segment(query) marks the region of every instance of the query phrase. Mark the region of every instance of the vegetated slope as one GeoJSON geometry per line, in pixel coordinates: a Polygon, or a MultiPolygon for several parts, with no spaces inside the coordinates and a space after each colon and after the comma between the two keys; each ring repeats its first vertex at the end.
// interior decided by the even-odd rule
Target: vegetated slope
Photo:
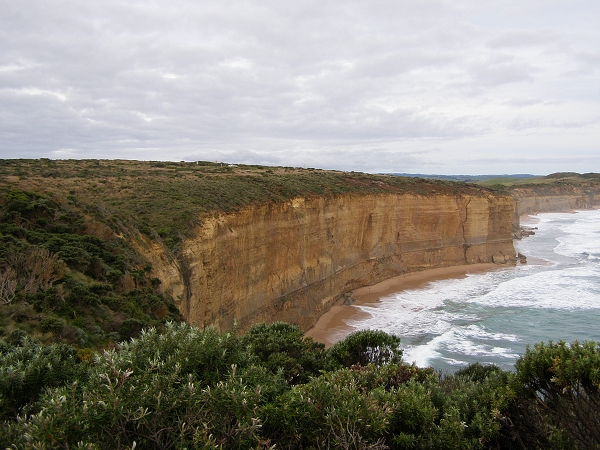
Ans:
{"type": "Polygon", "coordinates": [[[472,175],[448,175],[426,174],[393,173],[392,173],[388,174],[390,175],[410,177],[418,177],[430,179],[476,183],[484,185],[490,185],[498,183],[503,184],[508,182],[524,180],[532,180],[541,177],[531,174],[512,174],[494,175],[490,174],[472,175]]]}
{"type": "Polygon", "coordinates": [[[17,336],[24,332],[46,341],[58,340],[75,344],[80,347],[101,347],[135,336],[146,326],[159,326],[168,320],[182,320],[172,300],[164,297],[160,291],[160,280],[150,277],[151,267],[132,247],[124,235],[128,230],[106,217],[111,227],[93,219],[82,210],[59,197],[26,191],[0,185],[0,334],[17,336]]]}
{"type": "Polygon", "coordinates": [[[137,228],[149,234],[157,232],[172,245],[186,234],[192,226],[197,225],[201,213],[230,212],[252,204],[282,202],[298,196],[308,197],[360,193],[366,194],[411,192],[416,194],[449,193],[482,194],[482,188],[459,183],[358,173],[282,167],[240,166],[207,162],[154,162],[111,160],[0,160],[0,173],[3,185],[31,191],[51,193],[82,207],[93,207],[103,215],[132,221],[137,228]]]}
{"type": "Polygon", "coordinates": [[[499,189],[514,188],[527,188],[538,189],[543,193],[545,188],[550,189],[558,189],[563,187],[595,188],[600,187],[600,174],[596,173],[592,173],[580,174],[572,172],[558,172],[545,176],[525,177],[492,178],[476,181],[476,184],[483,186],[491,186],[499,189]]]}
{"type": "Polygon", "coordinates": [[[515,373],[505,372],[493,366],[472,365],[452,375],[437,374],[434,370],[401,363],[400,339],[377,331],[358,331],[328,350],[303,335],[299,327],[283,323],[256,326],[244,335],[197,329],[186,324],[167,324],[162,334],[153,330],[96,357],[92,363],[77,360],[75,351],[64,345],[43,346],[27,338],[0,340],[0,447],[5,448],[136,448],[327,449],[600,449],[599,391],[600,347],[591,341],[583,344],[540,344],[529,350],[517,363],[515,373]]]}

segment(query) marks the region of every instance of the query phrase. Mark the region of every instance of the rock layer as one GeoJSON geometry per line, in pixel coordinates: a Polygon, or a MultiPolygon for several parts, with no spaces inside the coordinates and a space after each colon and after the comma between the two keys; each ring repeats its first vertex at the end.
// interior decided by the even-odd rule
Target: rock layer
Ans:
{"type": "Polygon", "coordinates": [[[170,262],[171,270],[162,269],[169,277],[162,284],[178,300],[180,309],[189,323],[201,326],[214,325],[223,330],[230,329],[236,322],[243,330],[255,322],[283,320],[308,328],[346,292],[403,273],[427,268],[485,262],[509,263],[516,259],[511,237],[515,203],[511,196],[429,195],[390,194],[386,195],[354,195],[300,198],[285,203],[265,204],[246,208],[237,212],[206,217],[195,231],[195,236],[185,241],[178,263],[170,262]]]}

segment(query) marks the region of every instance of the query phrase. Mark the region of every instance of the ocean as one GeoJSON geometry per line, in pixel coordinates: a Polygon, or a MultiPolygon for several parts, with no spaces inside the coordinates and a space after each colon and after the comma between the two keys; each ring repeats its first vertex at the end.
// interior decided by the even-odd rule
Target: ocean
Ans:
{"type": "Polygon", "coordinates": [[[469,274],[466,278],[434,281],[415,289],[410,289],[385,296],[375,305],[357,306],[369,316],[357,321],[347,321],[347,324],[358,329],[378,329],[400,336],[404,352],[403,359],[423,367],[429,366],[448,372],[453,372],[467,364],[475,362],[495,364],[506,370],[514,370],[514,363],[529,345],[544,341],[600,340],[600,210],[587,210],[574,213],[550,213],[537,215],[524,225],[537,228],[534,235],[515,242],[515,249],[527,257],[528,263],[484,273],[469,274]]]}

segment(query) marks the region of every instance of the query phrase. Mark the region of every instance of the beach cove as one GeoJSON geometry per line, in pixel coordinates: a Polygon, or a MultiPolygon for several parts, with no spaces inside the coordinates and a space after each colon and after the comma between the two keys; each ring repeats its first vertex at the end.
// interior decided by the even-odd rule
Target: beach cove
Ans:
{"type": "Polygon", "coordinates": [[[587,210],[574,213],[546,213],[523,220],[523,225],[536,227],[535,235],[515,242],[517,251],[527,256],[528,263],[509,267],[492,264],[480,264],[433,269],[399,276],[354,291],[355,304],[348,306],[336,305],[305,334],[329,346],[356,330],[365,329],[378,329],[401,336],[405,361],[449,371],[454,371],[471,362],[494,363],[509,371],[528,345],[550,340],[600,340],[597,324],[600,319],[600,210],[587,210]]]}

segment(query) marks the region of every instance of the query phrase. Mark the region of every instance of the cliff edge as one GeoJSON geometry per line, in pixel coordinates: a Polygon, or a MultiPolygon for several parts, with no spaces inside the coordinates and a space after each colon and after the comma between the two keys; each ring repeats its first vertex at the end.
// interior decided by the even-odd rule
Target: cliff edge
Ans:
{"type": "Polygon", "coordinates": [[[243,330],[255,322],[280,320],[296,323],[307,329],[345,292],[404,273],[428,268],[486,262],[506,263],[516,261],[512,240],[512,222],[514,203],[512,196],[476,195],[440,195],[380,194],[376,195],[348,195],[328,197],[296,198],[285,203],[267,204],[246,208],[234,213],[219,214],[204,218],[201,225],[194,230],[194,236],[183,243],[180,260],[184,265],[179,283],[172,283],[169,287],[180,300],[178,306],[189,323],[202,326],[215,325],[221,329],[230,329],[236,322],[243,330]]]}

